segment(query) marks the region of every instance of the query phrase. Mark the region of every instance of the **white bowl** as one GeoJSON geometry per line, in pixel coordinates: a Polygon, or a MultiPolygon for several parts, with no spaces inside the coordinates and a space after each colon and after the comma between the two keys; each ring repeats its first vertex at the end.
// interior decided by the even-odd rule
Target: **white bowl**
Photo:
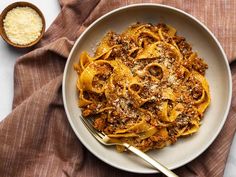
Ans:
{"type": "Polygon", "coordinates": [[[136,156],[130,153],[119,153],[113,148],[105,147],[95,140],[82,123],[79,117],[81,112],[77,104],[78,100],[76,86],[77,74],[73,68],[73,64],[78,62],[80,53],[85,50],[93,54],[92,50],[105,34],[107,31],[111,30],[119,33],[135,22],[156,23],[164,23],[169,24],[177,29],[178,35],[184,36],[192,46],[193,50],[197,51],[199,56],[205,59],[210,68],[206,71],[206,76],[210,86],[210,93],[212,98],[210,106],[205,113],[199,132],[187,138],[179,139],[175,144],[160,150],[154,150],[147,153],[171,169],[174,169],[187,163],[194,159],[207,149],[217,136],[222,128],[227,117],[231,101],[232,91],[232,82],[230,70],[225,53],[217,40],[211,32],[200,22],[192,16],[176,8],[158,4],[136,4],[116,9],[98,19],[85,30],[76,41],[67,61],[64,73],[63,84],[63,97],[65,109],[70,123],[76,135],[89,151],[106,163],[122,170],[139,173],[155,173],[156,171],[136,156]]]}

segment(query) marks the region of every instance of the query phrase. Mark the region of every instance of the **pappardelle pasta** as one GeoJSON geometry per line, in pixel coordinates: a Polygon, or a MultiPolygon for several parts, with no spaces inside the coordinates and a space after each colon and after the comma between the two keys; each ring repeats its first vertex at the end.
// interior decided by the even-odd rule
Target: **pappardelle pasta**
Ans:
{"type": "MultiPolygon", "coordinates": [[[[208,83],[204,76],[208,65],[192,49],[184,37],[176,35],[176,29],[171,26],[164,24],[156,24],[158,25],[137,23],[131,26],[120,34],[113,32],[108,32],[97,46],[94,56],[89,55],[86,51],[81,53],[79,61],[74,67],[78,74],[78,78],[77,85],[79,102],[78,103],[84,117],[89,119],[94,118],[94,126],[97,130],[105,132],[110,138],[119,138],[121,141],[126,142],[144,151],[161,148],[176,142],[179,137],[190,135],[198,131],[203,114],[210,102],[210,95],[208,83]]],[[[118,151],[124,151],[124,148],[117,146],[118,151]]]]}

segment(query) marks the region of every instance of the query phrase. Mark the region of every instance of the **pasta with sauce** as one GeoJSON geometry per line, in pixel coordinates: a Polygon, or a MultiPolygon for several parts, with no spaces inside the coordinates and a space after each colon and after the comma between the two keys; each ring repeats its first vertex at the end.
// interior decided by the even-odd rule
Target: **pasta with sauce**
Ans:
{"type": "MultiPolygon", "coordinates": [[[[85,118],[94,118],[94,126],[97,130],[105,132],[110,138],[119,138],[121,141],[126,142],[144,151],[161,148],[174,143],[179,137],[193,134],[199,130],[201,120],[206,109],[210,102],[210,96],[208,82],[204,76],[208,65],[193,51],[191,46],[187,43],[185,38],[176,35],[176,29],[166,24],[144,24],[138,23],[131,26],[120,34],[113,32],[108,32],[101,41],[97,47],[93,57],[85,51],[81,53],[79,62],[73,66],[78,74],[77,86],[79,97],[79,105],[85,118]]],[[[124,148],[117,146],[118,151],[124,151],[124,148]]]]}

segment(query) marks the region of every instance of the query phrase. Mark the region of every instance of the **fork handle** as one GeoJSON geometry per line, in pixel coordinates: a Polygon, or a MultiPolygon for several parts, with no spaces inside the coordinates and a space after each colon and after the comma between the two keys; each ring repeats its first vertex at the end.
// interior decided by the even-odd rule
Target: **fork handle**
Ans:
{"type": "Polygon", "coordinates": [[[150,164],[158,170],[164,174],[169,177],[178,177],[178,176],[166,167],[164,166],[159,162],[155,160],[143,152],[133,146],[130,145],[126,143],[122,144],[129,150],[140,157],[144,160],[150,164]]]}

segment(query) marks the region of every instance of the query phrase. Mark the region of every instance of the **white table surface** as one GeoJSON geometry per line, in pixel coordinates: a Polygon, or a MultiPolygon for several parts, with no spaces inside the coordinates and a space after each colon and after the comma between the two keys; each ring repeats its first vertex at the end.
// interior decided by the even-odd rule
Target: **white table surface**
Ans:
{"type": "MultiPolygon", "coordinates": [[[[17,57],[18,57],[24,54],[24,52],[20,51],[8,46],[0,37],[0,72],[0,121],[4,119],[11,111],[12,102],[13,98],[13,77],[14,65],[17,57]]],[[[46,23],[46,27],[48,28],[60,11],[60,7],[58,1],[59,0],[28,0],[28,2],[30,2],[34,4],[41,10],[45,17],[46,23]]],[[[227,163],[224,175],[224,177],[236,177],[236,138],[235,136],[231,149],[229,157],[227,163]]],[[[1,0],[0,5],[0,12],[9,4],[17,1],[15,0],[1,0]]]]}

